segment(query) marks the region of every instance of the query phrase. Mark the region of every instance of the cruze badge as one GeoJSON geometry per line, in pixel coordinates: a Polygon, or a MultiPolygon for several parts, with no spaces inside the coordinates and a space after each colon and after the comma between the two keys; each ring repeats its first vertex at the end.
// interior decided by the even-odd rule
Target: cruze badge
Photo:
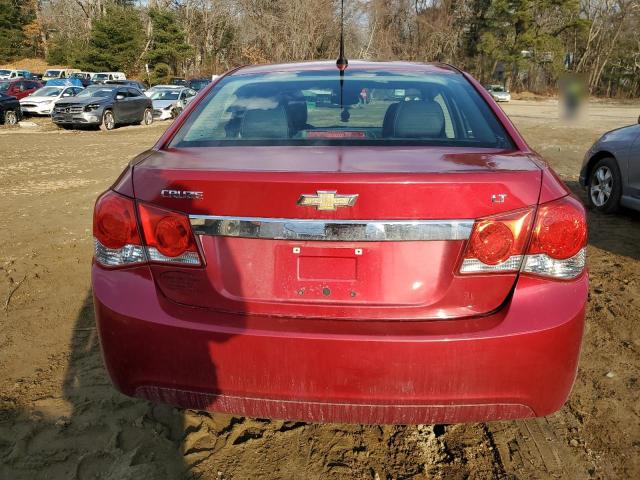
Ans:
{"type": "Polygon", "coordinates": [[[333,211],[340,207],[350,207],[354,205],[358,197],[358,194],[339,194],[335,191],[321,191],[316,191],[316,194],[302,194],[296,204],[303,206],[311,206],[316,207],[317,210],[328,211],[333,211]]]}
{"type": "Polygon", "coordinates": [[[203,199],[203,192],[199,191],[171,190],[173,189],[163,189],[160,193],[162,197],[166,198],[179,199],[199,199],[197,200],[203,199]]]}

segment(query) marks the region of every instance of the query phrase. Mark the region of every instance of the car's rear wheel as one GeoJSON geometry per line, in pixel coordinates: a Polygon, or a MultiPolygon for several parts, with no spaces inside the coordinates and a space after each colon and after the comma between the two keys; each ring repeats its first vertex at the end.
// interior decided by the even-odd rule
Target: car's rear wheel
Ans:
{"type": "Polygon", "coordinates": [[[153,121],[153,113],[152,109],[148,108],[144,110],[143,119],[141,123],[146,126],[152,125],[153,121]]]}
{"type": "Polygon", "coordinates": [[[599,160],[594,166],[590,174],[587,199],[590,207],[598,211],[605,213],[612,213],[618,210],[622,191],[622,181],[620,171],[615,158],[607,157],[599,160]]]}
{"type": "Polygon", "coordinates": [[[103,115],[101,127],[103,130],[109,131],[114,129],[115,127],[115,118],[113,112],[110,110],[108,110],[103,113],[103,115]]]}
{"type": "Polygon", "coordinates": [[[18,122],[18,118],[16,112],[12,110],[8,110],[5,112],[4,119],[4,123],[7,125],[16,125],[18,122]]]}

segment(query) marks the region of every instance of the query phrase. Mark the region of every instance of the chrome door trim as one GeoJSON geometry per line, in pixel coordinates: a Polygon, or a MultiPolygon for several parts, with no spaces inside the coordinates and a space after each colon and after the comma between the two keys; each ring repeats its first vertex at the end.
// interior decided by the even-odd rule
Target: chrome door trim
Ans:
{"type": "Polygon", "coordinates": [[[193,232],[197,235],[286,240],[339,241],[425,241],[448,240],[465,240],[469,238],[473,226],[474,220],[345,220],[291,219],[277,218],[237,217],[202,215],[189,215],[193,232]]]}

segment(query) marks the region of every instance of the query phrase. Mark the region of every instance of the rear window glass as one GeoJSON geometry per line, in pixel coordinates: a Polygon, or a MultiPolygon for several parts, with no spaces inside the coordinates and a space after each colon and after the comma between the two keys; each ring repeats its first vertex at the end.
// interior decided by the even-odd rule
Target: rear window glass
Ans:
{"type": "Polygon", "coordinates": [[[173,139],[171,147],[258,145],[431,145],[497,148],[513,148],[509,137],[486,103],[463,76],[455,74],[422,74],[353,70],[340,77],[337,71],[233,75],[223,78],[195,109],[173,139]]]}

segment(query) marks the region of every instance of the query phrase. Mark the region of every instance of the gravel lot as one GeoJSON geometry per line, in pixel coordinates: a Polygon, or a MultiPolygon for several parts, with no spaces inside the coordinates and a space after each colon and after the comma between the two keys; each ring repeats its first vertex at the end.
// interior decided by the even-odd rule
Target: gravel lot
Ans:
{"type": "MultiPolygon", "coordinates": [[[[91,214],[95,197],[113,182],[128,160],[154,143],[168,123],[120,128],[115,131],[59,131],[44,118],[27,127],[0,127],[0,479],[134,479],[194,478],[213,479],[252,478],[312,479],[497,478],[640,478],[640,215],[626,211],[614,216],[590,215],[589,265],[592,279],[586,331],[578,377],[570,400],[560,412],[547,418],[522,421],[442,426],[364,426],[273,421],[178,410],[122,396],[113,390],[101,363],[90,296],[91,214]]],[[[605,131],[637,121],[640,105],[592,103],[584,116],[570,124],[560,120],[556,103],[515,101],[503,107],[529,141],[577,193],[578,168],[586,148],[605,131]]]]}

